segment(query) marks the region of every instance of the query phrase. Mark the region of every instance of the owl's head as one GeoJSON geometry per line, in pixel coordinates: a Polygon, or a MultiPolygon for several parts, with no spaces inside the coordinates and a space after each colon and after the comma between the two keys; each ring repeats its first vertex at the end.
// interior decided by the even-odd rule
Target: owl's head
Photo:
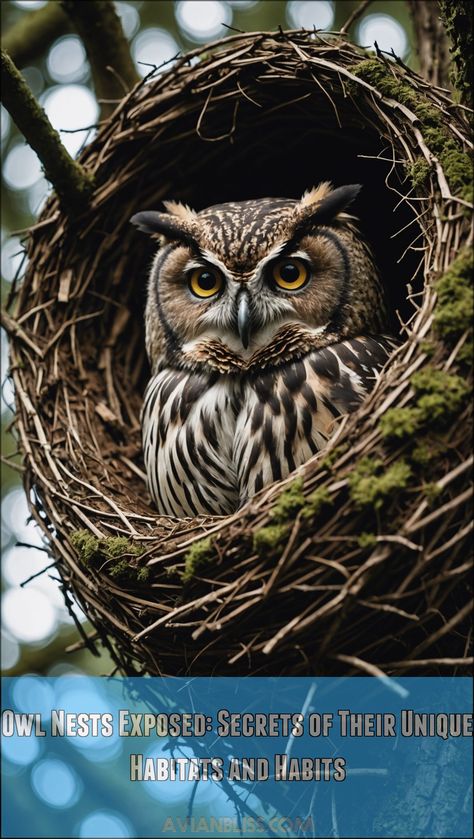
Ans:
{"type": "Polygon", "coordinates": [[[353,217],[343,213],[361,189],[356,184],[333,189],[329,183],[323,183],[304,194],[300,200],[269,198],[217,205],[198,212],[176,202],[165,202],[166,212],[145,211],[134,215],[130,221],[142,230],[159,237],[160,247],[153,264],[149,281],[146,315],[147,347],[153,371],[163,362],[194,368],[205,366],[227,372],[274,366],[304,354],[310,350],[355,334],[378,331],[383,324],[383,305],[381,289],[370,251],[359,235],[353,217]]]}

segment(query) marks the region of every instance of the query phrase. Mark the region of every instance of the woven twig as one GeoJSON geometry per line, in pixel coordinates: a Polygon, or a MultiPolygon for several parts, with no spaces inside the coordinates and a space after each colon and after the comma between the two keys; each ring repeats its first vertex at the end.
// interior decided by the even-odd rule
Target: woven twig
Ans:
{"type": "Polygon", "coordinates": [[[416,409],[418,396],[413,376],[421,370],[437,370],[448,376],[464,376],[466,334],[445,338],[436,329],[436,283],[469,241],[468,200],[439,155],[439,136],[450,139],[461,156],[469,147],[464,109],[406,68],[381,56],[365,67],[366,56],[344,38],[295,32],[229,36],[203,58],[201,49],[180,60],[171,70],[137,86],[124,100],[80,159],[97,184],[90,211],[69,222],[52,196],[28,238],[28,267],[22,283],[14,291],[6,327],[11,337],[11,368],[17,401],[16,429],[25,464],[25,481],[34,516],[46,536],[66,587],[75,595],[123,671],[175,674],[290,673],[462,672],[469,661],[468,584],[469,416],[462,400],[445,430],[422,425],[413,439],[384,434],[383,419],[395,408],[416,409]],[[157,516],[146,492],[140,446],[139,412],[148,373],[143,340],[144,285],[152,250],[128,223],[136,210],[157,207],[163,198],[183,199],[199,209],[213,202],[277,193],[296,196],[320,178],[344,181],[354,166],[365,185],[361,223],[378,251],[381,269],[403,325],[401,345],[366,403],[337,430],[327,452],[313,459],[295,476],[264,490],[233,517],[182,521],[157,516]],[[354,491],[354,474],[367,457],[385,472],[403,461],[411,477],[372,504],[364,504],[354,491]],[[412,452],[416,440],[439,446],[439,454],[425,466],[417,466],[412,452]],[[429,106],[428,123],[439,121],[437,147],[422,117],[421,105],[429,106]],[[125,537],[118,559],[107,547],[115,536],[125,537]],[[367,78],[375,63],[383,74],[382,85],[367,78]],[[84,531],[91,535],[89,565],[84,544],[84,531]],[[281,493],[290,487],[294,495],[281,504],[281,493]]]}

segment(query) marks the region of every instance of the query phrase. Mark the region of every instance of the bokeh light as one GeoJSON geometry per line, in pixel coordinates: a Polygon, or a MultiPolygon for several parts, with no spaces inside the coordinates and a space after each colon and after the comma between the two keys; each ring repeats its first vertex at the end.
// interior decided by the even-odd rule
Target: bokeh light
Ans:
{"type": "Polygon", "coordinates": [[[85,818],[80,824],[78,832],[79,839],[97,839],[97,837],[115,839],[124,839],[133,835],[130,825],[126,819],[121,815],[112,811],[104,810],[96,810],[85,818]]]}
{"type": "Polygon", "coordinates": [[[40,738],[18,736],[16,733],[11,736],[2,736],[2,757],[12,763],[22,766],[27,766],[36,760],[40,753],[40,738]]]}
{"type": "Polygon", "coordinates": [[[21,679],[16,680],[12,692],[15,710],[25,713],[40,713],[45,721],[50,718],[51,710],[54,706],[54,692],[49,682],[42,678],[34,675],[24,674],[21,679]]]}
{"type": "Polygon", "coordinates": [[[379,48],[389,52],[393,49],[396,55],[402,57],[406,55],[408,44],[407,36],[403,27],[391,15],[375,13],[368,15],[360,22],[357,33],[358,42],[363,46],[372,47],[376,41],[379,48]]]}
{"type": "Polygon", "coordinates": [[[2,142],[5,140],[9,133],[10,129],[11,120],[8,112],[3,105],[0,105],[0,134],[2,142]]]}
{"type": "Polygon", "coordinates": [[[190,39],[197,42],[203,42],[221,35],[225,32],[225,25],[229,26],[232,22],[232,9],[229,4],[215,0],[180,0],[176,3],[175,10],[176,18],[179,26],[190,39]]]}
{"type": "Polygon", "coordinates": [[[30,644],[41,643],[53,635],[57,628],[58,620],[56,611],[47,596],[37,589],[15,589],[9,588],[2,594],[2,623],[11,634],[19,640],[30,644]]]}
{"type": "Polygon", "coordinates": [[[4,524],[10,533],[20,541],[40,547],[43,545],[40,529],[33,522],[29,521],[29,513],[27,501],[25,493],[20,489],[15,489],[8,494],[2,503],[1,515],[4,524]]]}
{"type": "Polygon", "coordinates": [[[40,161],[36,154],[29,146],[22,142],[19,142],[12,147],[6,157],[3,168],[3,177],[5,182],[10,189],[17,190],[30,189],[42,176],[42,169],[40,161]]]}
{"type": "Polygon", "coordinates": [[[28,86],[35,97],[38,97],[43,92],[45,85],[45,81],[42,71],[37,67],[31,66],[29,67],[22,68],[21,72],[28,86]]]}
{"type": "Polygon", "coordinates": [[[2,629],[1,636],[1,655],[2,667],[5,671],[9,671],[18,663],[20,656],[20,647],[18,643],[12,635],[2,629]]]}
{"type": "Polygon", "coordinates": [[[328,0],[290,0],[287,5],[287,20],[292,27],[297,29],[301,28],[309,30],[313,28],[327,30],[331,28],[334,20],[334,8],[333,3],[328,0]]]}
{"type": "Polygon", "coordinates": [[[61,38],[55,42],[48,53],[47,64],[48,72],[52,80],[56,82],[75,82],[82,81],[88,74],[88,65],[86,59],[86,53],[81,40],[76,36],[71,35],[61,38]]]}
{"type": "Polygon", "coordinates": [[[144,30],[135,38],[132,47],[132,52],[138,71],[143,77],[149,74],[153,65],[158,67],[164,63],[169,62],[176,56],[179,51],[179,46],[173,37],[165,30],[158,28],[152,27],[144,30]]]}
{"type": "Polygon", "coordinates": [[[13,0],[13,5],[23,9],[26,11],[30,11],[38,9],[43,7],[47,5],[47,0],[13,0]]]}
{"type": "Polygon", "coordinates": [[[123,30],[126,37],[130,39],[135,35],[139,28],[140,24],[140,18],[138,10],[133,6],[125,2],[115,2],[115,8],[121,20],[123,30]]]}
{"type": "Polygon", "coordinates": [[[12,236],[6,239],[2,234],[2,239],[1,268],[2,278],[8,282],[12,282],[25,259],[25,254],[24,249],[18,236],[12,236]]]}
{"type": "Polygon", "coordinates": [[[34,791],[39,798],[51,807],[58,808],[67,808],[76,803],[80,795],[82,784],[75,772],[65,763],[58,759],[47,758],[36,764],[32,771],[31,784],[34,791]]]}
{"type": "Polygon", "coordinates": [[[44,97],[42,104],[54,128],[58,130],[74,131],[76,133],[61,133],[62,142],[71,155],[76,155],[86,140],[91,134],[89,127],[96,124],[99,113],[99,107],[92,92],[86,86],[70,84],[51,87],[44,97]]]}

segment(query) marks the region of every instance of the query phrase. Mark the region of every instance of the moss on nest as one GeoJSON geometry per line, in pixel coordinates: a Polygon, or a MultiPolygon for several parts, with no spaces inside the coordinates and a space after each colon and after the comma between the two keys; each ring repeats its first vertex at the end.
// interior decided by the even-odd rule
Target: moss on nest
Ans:
{"type": "Polygon", "coordinates": [[[325,507],[327,507],[333,504],[333,500],[326,486],[319,487],[310,494],[307,499],[305,505],[302,515],[305,518],[312,518],[318,514],[325,507]]]}
{"type": "MultiPolygon", "coordinates": [[[[352,74],[362,79],[373,86],[383,95],[399,102],[409,108],[420,120],[423,137],[432,154],[437,157],[442,167],[452,193],[471,203],[473,199],[473,176],[471,156],[463,151],[462,147],[444,125],[441,119],[439,110],[424,99],[419,90],[415,91],[409,83],[394,76],[382,61],[374,58],[361,61],[351,69],[352,74]]],[[[422,167],[423,159],[406,166],[414,186],[421,186],[427,174],[426,170],[422,167]]],[[[351,92],[354,93],[356,85],[351,85],[351,92]]]]}
{"type": "Polygon", "coordinates": [[[370,506],[377,510],[381,508],[385,502],[389,500],[401,490],[406,488],[411,477],[412,473],[410,466],[403,460],[397,461],[387,468],[381,459],[372,459],[365,457],[358,463],[348,478],[350,494],[357,507],[370,506]]]}
{"type": "Polygon", "coordinates": [[[181,574],[181,578],[184,583],[188,582],[196,576],[197,572],[211,562],[214,554],[212,549],[213,541],[211,537],[207,537],[198,541],[193,544],[185,556],[184,569],[181,574]]]}
{"type": "Polygon", "coordinates": [[[101,539],[84,530],[80,530],[71,534],[70,540],[77,551],[81,560],[85,565],[99,567],[105,564],[104,570],[112,577],[120,579],[127,579],[145,582],[149,576],[149,568],[145,566],[137,567],[136,562],[130,561],[130,557],[137,558],[143,554],[143,547],[122,536],[113,536],[101,539]]]}
{"type": "Polygon", "coordinates": [[[423,427],[436,427],[443,428],[462,407],[469,396],[469,385],[458,375],[449,373],[428,365],[424,369],[413,374],[410,380],[415,392],[415,403],[412,407],[394,408],[390,409],[381,417],[379,427],[383,438],[398,438],[402,439],[415,436],[423,427]]]}
{"type": "Polygon", "coordinates": [[[274,524],[262,528],[254,534],[253,541],[253,546],[257,553],[261,554],[280,546],[288,536],[290,528],[289,524],[274,524]]]}
{"type": "Polygon", "coordinates": [[[434,330],[442,338],[450,342],[454,342],[466,331],[471,332],[471,339],[463,347],[462,360],[472,361],[472,314],[474,301],[473,288],[473,255],[470,248],[466,248],[458,256],[447,271],[437,280],[436,287],[438,298],[434,316],[434,330]]]}
{"type": "Polygon", "coordinates": [[[282,523],[287,521],[296,515],[305,504],[306,500],[303,491],[304,482],[302,477],[297,477],[281,494],[277,502],[273,508],[271,514],[271,519],[277,523],[282,523]]]}

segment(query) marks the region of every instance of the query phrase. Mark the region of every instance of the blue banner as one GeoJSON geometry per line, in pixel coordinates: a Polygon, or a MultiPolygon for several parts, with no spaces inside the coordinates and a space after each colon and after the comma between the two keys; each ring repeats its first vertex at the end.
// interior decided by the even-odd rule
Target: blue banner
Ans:
{"type": "Polygon", "coordinates": [[[465,678],[169,678],[97,678],[69,675],[53,678],[31,676],[3,679],[2,718],[2,836],[7,837],[155,837],[159,836],[328,837],[467,837],[472,835],[472,744],[471,681],[465,678]]]}

